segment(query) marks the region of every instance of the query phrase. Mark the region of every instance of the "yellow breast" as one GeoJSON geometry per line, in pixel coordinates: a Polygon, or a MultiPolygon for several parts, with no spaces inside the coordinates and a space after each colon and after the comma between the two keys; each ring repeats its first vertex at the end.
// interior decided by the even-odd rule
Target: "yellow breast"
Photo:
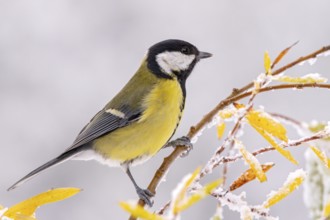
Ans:
{"type": "Polygon", "coordinates": [[[107,159],[114,160],[120,163],[137,159],[146,159],[157,153],[169,139],[175,130],[181,117],[181,109],[184,98],[180,84],[175,80],[160,80],[158,83],[144,99],[143,104],[145,110],[138,121],[128,126],[118,129],[113,132],[98,139],[94,143],[95,150],[107,159]]]}

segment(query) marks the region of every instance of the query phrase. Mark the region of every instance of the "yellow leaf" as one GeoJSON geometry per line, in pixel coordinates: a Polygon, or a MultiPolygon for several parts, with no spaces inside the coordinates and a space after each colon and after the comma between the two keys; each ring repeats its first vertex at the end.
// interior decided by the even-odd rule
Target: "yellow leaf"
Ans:
{"type": "Polygon", "coordinates": [[[300,185],[301,185],[305,178],[306,174],[302,169],[299,169],[294,172],[290,173],[286,181],[280,189],[275,192],[271,192],[267,199],[264,203],[263,205],[265,208],[269,208],[270,207],[278,202],[283,199],[291,193],[300,185]]]}
{"type": "Polygon", "coordinates": [[[284,149],[282,146],[278,145],[271,135],[270,135],[262,130],[260,130],[258,129],[260,128],[256,129],[275,149],[282,155],[288,159],[291,162],[296,165],[298,165],[298,161],[293,157],[290,151],[284,149]]]}
{"type": "Polygon", "coordinates": [[[136,218],[139,218],[149,220],[164,220],[164,218],[149,211],[143,208],[142,206],[138,205],[133,205],[129,203],[124,202],[120,202],[120,206],[126,211],[132,215],[136,218]]]}
{"type": "Polygon", "coordinates": [[[232,117],[236,112],[234,109],[226,109],[219,111],[219,116],[223,119],[227,119],[232,117]]]}
{"type": "Polygon", "coordinates": [[[320,131],[324,130],[327,125],[326,123],[318,122],[314,123],[313,123],[308,126],[308,128],[311,132],[316,133],[320,131]]]}
{"type": "Polygon", "coordinates": [[[288,47],[281,51],[281,52],[275,59],[271,67],[272,68],[285,56],[290,49],[298,43],[298,41],[296,42],[292,45],[288,47]]]}
{"type": "Polygon", "coordinates": [[[3,215],[4,216],[11,218],[17,218],[17,214],[18,214],[22,216],[26,216],[33,217],[35,211],[39,206],[58,201],[63,200],[72,196],[81,191],[77,188],[56,188],[58,189],[53,189],[42,193],[23,201],[9,208],[3,215]]]}
{"type": "Polygon", "coordinates": [[[216,209],[215,213],[211,218],[210,220],[221,220],[223,217],[223,208],[219,202],[216,207],[216,209]]]}
{"type": "Polygon", "coordinates": [[[255,94],[255,95],[259,93],[260,90],[262,85],[260,84],[262,83],[256,80],[254,82],[254,87],[253,94],[255,94]]]}
{"type": "Polygon", "coordinates": [[[256,129],[262,130],[263,131],[283,141],[287,142],[288,140],[285,127],[279,122],[273,119],[270,115],[263,111],[259,110],[253,110],[249,111],[246,117],[250,125],[256,129]]]}
{"type": "MultiPolygon", "coordinates": [[[[316,133],[320,131],[324,130],[327,125],[327,123],[321,122],[316,122],[318,123],[313,123],[308,126],[308,128],[311,132],[316,133]]],[[[330,141],[330,137],[326,138],[324,138],[321,140],[330,141]]]]}
{"type": "Polygon", "coordinates": [[[36,218],[29,216],[24,215],[17,213],[15,218],[13,219],[16,220],[36,220],[36,218]]]}
{"type": "Polygon", "coordinates": [[[260,182],[263,182],[267,180],[267,178],[259,162],[256,157],[252,155],[249,151],[247,151],[243,144],[240,142],[236,141],[236,144],[245,161],[248,163],[252,171],[260,182]]]}
{"type": "Polygon", "coordinates": [[[264,54],[264,66],[266,74],[267,75],[271,75],[271,60],[268,52],[267,50],[264,54]]]}
{"type": "Polygon", "coordinates": [[[302,84],[315,83],[323,83],[327,82],[327,79],[323,77],[322,77],[318,74],[307,74],[307,75],[300,77],[296,77],[284,76],[274,77],[274,79],[281,82],[290,83],[302,84]]]}
{"type": "Polygon", "coordinates": [[[222,180],[218,180],[210,183],[205,186],[201,189],[189,196],[187,196],[188,192],[188,189],[193,182],[196,178],[200,171],[200,168],[198,168],[189,176],[185,177],[185,178],[182,183],[180,183],[176,190],[176,193],[173,194],[173,201],[171,211],[175,216],[184,210],[188,208],[203,198],[207,195],[222,182],[222,180]]]}
{"type": "Polygon", "coordinates": [[[284,149],[284,148],[277,144],[273,137],[275,137],[285,142],[289,141],[288,140],[285,127],[280,123],[274,120],[271,116],[266,113],[262,111],[251,110],[246,116],[247,119],[250,125],[260,134],[281,154],[293,163],[298,165],[298,163],[294,158],[290,152],[290,151],[284,149]]]}
{"type": "Polygon", "coordinates": [[[325,206],[323,208],[323,217],[326,218],[330,217],[330,199],[325,206]]]}
{"type": "Polygon", "coordinates": [[[224,180],[220,179],[209,183],[202,188],[201,191],[197,192],[193,194],[189,197],[176,207],[176,212],[174,213],[179,213],[185,210],[202,199],[206,196],[210,194],[214,189],[220,185],[223,181],[224,180]]]}
{"type": "Polygon", "coordinates": [[[220,122],[217,127],[217,133],[218,139],[221,139],[224,133],[226,126],[227,125],[223,122],[220,122]]]}
{"type": "Polygon", "coordinates": [[[330,159],[326,157],[328,156],[325,155],[325,152],[320,150],[317,147],[311,146],[310,147],[315,154],[323,163],[327,168],[330,168],[330,159]]]}
{"type": "Polygon", "coordinates": [[[174,201],[173,202],[173,213],[175,214],[179,213],[178,210],[179,205],[181,204],[184,199],[189,186],[190,186],[200,171],[200,168],[197,168],[184,183],[183,187],[181,188],[174,201]]]}
{"type": "MultiPolygon", "coordinates": [[[[256,175],[254,171],[251,170],[253,169],[248,169],[237,179],[230,185],[229,190],[232,191],[251,181],[255,179],[256,177],[256,175]]],[[[266,163],[261,165],[263,172],[266,172],[271,169],[274,165],[274,163],[266,163]]]]}

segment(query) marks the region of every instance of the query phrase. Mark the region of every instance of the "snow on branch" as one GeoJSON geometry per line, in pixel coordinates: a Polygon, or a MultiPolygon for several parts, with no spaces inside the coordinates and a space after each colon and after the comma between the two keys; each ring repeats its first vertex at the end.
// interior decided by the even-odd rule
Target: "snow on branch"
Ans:
{"type": "MultiPolygon", "coordinates": [[[[255,80],[239,89],[235,88],[227,98],[221,101],[195,125],[191,127],[187,135],[193,143],[197,142],[199,137],[206,128],[211,128],[216,125],[219,139],[226,133],[226,123],[234,122],[233,128],[229,131],[219,147],[215,149],[214,153],[206,163],[202,169],[196,171],[187,177],[178,185],[177,192],[173,194],[171,201],[167,202],[157,213],[147,212],[151,219],[179,219],[182,211],[190,207],[208,194],[216,198],[217,202],[216,215],[222,216],[222,206],[227,205],[231,210],[239,211],[242,219],[262,218],[267,219],[278,219],[269,215],[268,208],[275,202],[279,201],[276,196],[283,198],[289,194],[284,189],[282,194],[281,188],[287,189],[291,192],[305,180],[305,172],[297,170],[298,175],[304,173],[296,178],[290,178],[279,190],[278,194],[271,194],[277,198],[271,201],[267,199],[264,205],[255,206],[247,204],[245,200],[245,193],[236,195],[229,190],[224,190],[225,174],[221,185],[219,180],[202,186],[200,181],[220,165],[225,165],[243,158],[249,167],[241,176],[240,183],[236,185],[235,189],[256,178],[261,182],[266,180],[265,172],[272,167],[273,163],[260,164],[257,158],[258,155],[275,150],[294,164],[298,163],[287,148],[330,137],[330,125],[324,126],[321,130],[296,140],[290,140],[287,136],[285,126],[277,120],[278,116],[266,112],[261,108],[255,108],[253,103],[256,96],[264,92],[286,89],[321,88],[330,89],[330,84],[325,84],[328,80],[319,74],[312,73],[299,77],[293,77],[289,75],[284,75],[283,72],[297,65],[301,65],[307,61],[311,65],[315,63],[316,59],[322,56],[327,57],[330,53],[330,45],[321,48],[305,56],[302,56],[278,69],[274,69],[282,59],[296,43],[284,49],[272,62],[268,53],[264,53],[264,73],[259,74],[255,80]],[[246,124],[256,130],[271,146],[250,152],[245,148],[245,144],[240,139],[246,124]],[[246,104],[238,103],[248,97],[246,104]],[[225,156],[221,155],[226,152],[225,156]]],[[[156,172],[148,187],[151,192],[155,192],[162,179],[176,159],[186,150],[185,146],[177,146],[169,156],[164,158],[163,162],[156,172]]],[[[137,219],[133,212],[146,213],[143,208],[144,202],[140,199],[137,207],[125,206],[132,208],[130,220],[137,219]]],[[[324,163],[329,161],[324,152],[314,147],[313,151],[324,163]]],[[[295,126],[300,126],[299,122],[295,122],[295,126]]]]}

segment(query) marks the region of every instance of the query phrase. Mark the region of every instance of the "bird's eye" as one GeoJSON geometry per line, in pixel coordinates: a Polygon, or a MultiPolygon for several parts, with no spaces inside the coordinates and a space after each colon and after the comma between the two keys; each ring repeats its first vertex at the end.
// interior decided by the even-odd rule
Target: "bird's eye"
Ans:
{"type": "Polygon", "coordinates": [[[185,54],[189,54],[190,53],[190,49],[186,46],[184,46],[181,50],[182,53],[185,54]]]}

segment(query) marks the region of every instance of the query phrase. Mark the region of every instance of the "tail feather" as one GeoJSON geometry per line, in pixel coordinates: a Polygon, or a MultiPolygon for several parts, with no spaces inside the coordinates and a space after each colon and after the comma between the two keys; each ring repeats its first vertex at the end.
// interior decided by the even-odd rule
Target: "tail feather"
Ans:
{"type": "Polygon", "coordinates": [[[68,160],[76,155],[82,151],[83,150],[75,148],[71,150],[66,152],[65,152],[59,156],[53,159],[39,167],[32,171],[22,178],[15,183],[10,187],[6,190],[8,191],[12,190],[16,188],[34,177],[40,173],[44,171],[49,168],[53,167],[62,163],[68,160]]]}

